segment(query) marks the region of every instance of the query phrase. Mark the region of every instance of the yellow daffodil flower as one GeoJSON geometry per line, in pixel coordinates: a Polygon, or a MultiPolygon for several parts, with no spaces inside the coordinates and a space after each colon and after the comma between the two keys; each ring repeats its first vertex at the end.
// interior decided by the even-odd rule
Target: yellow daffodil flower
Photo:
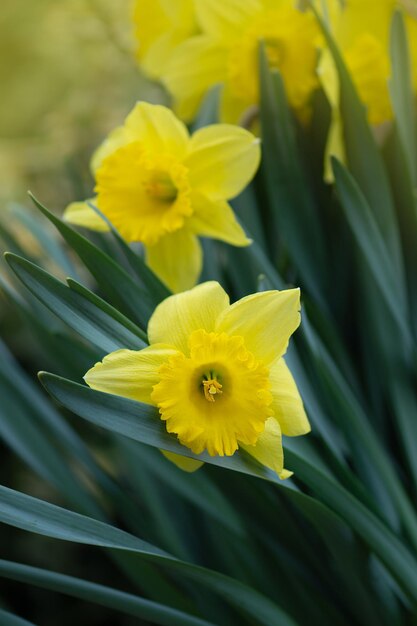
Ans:
{"type": "Polygon", "coordinates": [[[194,0],[177,0],[173,2],[169,0],[135,0],[133,14],[134,32],[137,45],[136,55],[142,69],[152,78],[159,78],[176,47],[185,40],[198,32],[195,16],[194,0]]]}
{"type": "MultiPolygon", "coordinates": [[[[402,7],[407,10],[404,14],[412,61],[414,91],[417,91],[417,13],[414,5],[407,0],[347,0],[342,8],[339,2],[331,2],[331,16],[330,27],[349,71],[359,96],[366,108],[369,123],[376,127],[390,121],[393,115],[389,91],[389,81],[391,73],[390,58],[390,33],[391,21],[395,10],[402,7]]],[[[332,119],[326,151],[325,178],[328,182],[332,182],[333,176],[329,155],[337,156],[344,163],[345,157],[342,123],[339,106],[339,80],[333,60],[328,50],[325,50],[321,57],[318,74],[332,110],[332,119]]]]}
{"type": "MultiPolygon", "coordinates": [[[[147,263],[172,291],[180,291],[194,286],[201,271],[202,253],[197,235],[212,237],[237,246],[247,246],[250,242],[237,221],[227,200],[239,194],[255,174],[260,158],[259,140],[246,130],[235,126],[220,124],[203,127],[190,136],[184,124],[166,107],[141,102],[137,104],[126,120],[124,126],[115,129],[97,151],[92,160],[92,167],[96,180],[96,197],[93,202],[128,242],[142,242],[145,246],[147,263]]],[[[108,228],[87,203],[74,203],[67,208],[64,216],[69,222],[92,229],[104,230],[108,228]]]]}
{"type": "MultiPolygon", "coordinates": [[[[389,93],[389,80],[391,72],[390,61],[390,30],[391,22],[395,9],[404,4],[408,3],[395,0],[347,0],[343,9],[339,9],[333,24],[333,33],[336,41],[342,53],[360,97],[367,109],[369,122],[376,126],[392,119],[392,110],[389,93]]],[[[411,8],[405,18],[412,58],[414,62],[413,73],[413,83],[417,88],[417,44],[416,40],[417,30],[417,19],[411,8]]],[[[329,73],[324,73],[326,81],[335,82],[329,73]]]]}
{"type": "MultiPolygon", "coordinates": [[[[180,443],[197,455],[206,450],[210,456],[232,456],[240,447],[282,477],[290,475],[283,468],[283,453],[281,435],[296,436],[309,432],[310,428],[296,384],[283,358],[291,335],[300,323],[300,290],[268,291],[248,296],[230,306],[228,296],[217,282],[206,282],[189,291],[169,297],[157,307],[149,322],[148,331],[150,346],[140,351],[122,350],[111,353],[86,373],[85,380],[90,387],[156,406],[168,432],[177,436],[180,443]]],[[[169,458],[188,471],[196,469],[203,463],[169,454],[169,458]]]]}
{"type": "Polygon", "coordinates": [[[258,52],[260,41],[264,41],[270,65],[279,69],[284,79],[289,102],[299,114],[304,114],[312,91],[317,87],[316,69],[317,59],[318,26],[312,14],[298,10],[292,0],[195,0],[196,15],[201,31],[200,35],[190,38],[177,48],[163,76],[163,80],[174,97],[178,113],[186,118],[192,118],[205,92],[216,83],[224,83],[222,98],[222,119],[236,123],[248,108],[258,103],[259,97],[258,52]]]}

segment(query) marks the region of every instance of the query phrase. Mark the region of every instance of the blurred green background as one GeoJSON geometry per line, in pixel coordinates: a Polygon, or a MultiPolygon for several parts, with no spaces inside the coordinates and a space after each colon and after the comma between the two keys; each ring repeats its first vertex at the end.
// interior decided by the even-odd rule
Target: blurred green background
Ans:
{"type": "Polygon", "coordinates": [[[3,87],[0,102],[0,199],[3,207],[9,201],[26,201],[26,191],[30,188],[50,207],[62,210],[69,201],[87,196],[91,189],[88,164],[92,152],[111,128],[120,123],[139,97],[155,101],[161,97],[159,88],[146,81],[139,73],[135,63],[133,52],[134,45],[130,18],[131,0],[38,0],[2,0],[0,14],[0,83],[3,87]]]}

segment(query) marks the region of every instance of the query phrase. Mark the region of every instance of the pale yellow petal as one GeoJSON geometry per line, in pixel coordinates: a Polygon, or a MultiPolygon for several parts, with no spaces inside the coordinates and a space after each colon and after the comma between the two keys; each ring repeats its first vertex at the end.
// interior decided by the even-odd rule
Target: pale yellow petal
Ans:
{"type": "Polygon", "coordinates": [[[172,233],[165,235],[155,244],[146,248],[146,259],[149,266],[166,285],[175,293],[180,292],[193,287],[197,281],[202,269],[202,252],[201,245],[196,236],[192,232],[185,229],[181,229],[172,233]]]}
{"type": "Polygon", "coordinates": [[[185,162],[190,170],[190,180],[194,189],[215,200],[232,198],[240,193],[248,184],[255,174],[260,162],[260,142],[252,133],[240,127],[226,124],[216,124],[200,129],[192,135],[189,145],[189,153],[185,162]]]}
{"type": "MultiPolygon", "coordinates": [[[[67,207],[63,215],[64,220],[72,224],[100,232],[106,232],[110,230],[106,222],[93,210],[86,201],[84,202],[73,202],[67,207]]],[[[96,199],[91,199],[92,204],[96,202],[96,199]]]]}
{"type": "Polygon", "coordinates": [[[161,34],[158,38],[148,50],[146,54],[141,60],[140,67],[148,76],[154,79],[160,79],[164,72],[170,60],[175,49],[184,39],[182,33],[170,32],[166,32],[161,34]]]}
{"type": "Polygon", "coordinates": [[[228,39],[239,36],[250,21],[256,14],[262,10],[262,3],[258,0],[195,0],[197,19],[203,31],[219,39],[228,39]]]}
{"type": "Polygon", "coordinates": [[[225,332],[230,335],[239,335],[244,337],[245,345],[256,357],[266,365],[272,364],[276,359],[284,354],[287,348],[290,337],[300,324],[300,289],[290,289],[281,291],[267,291],[247,296],[235,303],[220,316],[216,328],[216,332],[225,332]]]}
{"type": "Polygon", "coordinates": [[[272,409],[274,410],[274,415],[281,427],[282,433],[287,436],[296,436],[308,433],[311,429],[307,416],[305,412],[302,400],[293,377],[283,358],[281,358],[271,367],[270,372],[271,390],[273,397],[272,409]]]}
{"type": "Polygon", "coordinates": [[[159,381],[158,368],[177,352],[172,347],[161,345],[154,345],[139,351],[123,349],[109,354],[86,373],[84,379],[91,388],[100,391],[121,396],[145,403],[152,404],[151,395],[153,388],[159,381]]]}
{"type": "Polygon", "coordinates": [[[244,231],[238,222],[230,205],[225,201],[221,200],[213,201],[195,192],[192,198],[192,203],[194,212],[188,221],[189,228],[195,233],[202,236],[215,238],[236,246],[245,246],[250,244],[251,240],[247,238],[244,231]]]}
{"type": "Polygon", "coordinates": [[[169,17],[166,12],[164,5],[158,0],[153,0],[149,2],[142,0],[135,0],[133,12],[132,16],[135,36],[138,44],[137,57],[142,63],[153,46],[163,33],[167,31],[171,26],[169,17]]]}
{"type": "Polygon", "coordinates": [[[228,52],[224,46],[220,46],[209,37],[202,35],[191,38],[181,44],[175,51],[162,77],[163,82],[174,98],[174,109],[185,119],[190,120],[195,115],[206,92],[213,86],[227,79],[227,70],[225,62],[225,56],[228,52]]]}
{"type": "Polygon", "coordinates": [[[210,281],[201,284],[188,291],[169,297],[157,306],[148,324],[148,336],[151,343],[163,343],[171,345],[185,353],[188,353],[188,340],[193,331],[203,329],[210,333],[214,331],[218,317],[229,305],[229,297],[218,282],[210,281]]]}
{"type": "Polygon", "coordinates": [[[256,459],[259,463],[276,472],[280,478],[284,479],[289,477],[290,473],[283,468],[284,456],[282,444],[281,430],[277,421],[273,418],[269,418],[265,424],[265,429],[260,435],[257,442],[254,446],[246,445],[240,445],[245,451],[256,459]]]}
{"type": "Polygon", "coordinates": [[[185,126],[174,114],[171,110],[164,106],[160,105],[155,105],[144,102],[138,102],[132,111],[127,117],[124,125],[126,141],[141,141],[148,151],[172,154],[181,159],[186,153],[189,139],[189,135],[185,126]]]}
{"type": "Polygon", "coordinates": [[[183,456],[167,451],[161,450],[162,454],[170,461],[182,470],[190,473],[194,472],[204,465],[204,461],[199,461],[195,459],[183,456]]]}

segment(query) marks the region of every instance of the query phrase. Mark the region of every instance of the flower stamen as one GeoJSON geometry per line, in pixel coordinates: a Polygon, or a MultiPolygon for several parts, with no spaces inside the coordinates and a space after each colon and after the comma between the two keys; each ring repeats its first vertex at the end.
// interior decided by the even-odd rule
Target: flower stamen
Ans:
{"type": "Polygon", "coordinates": [[[222,394],[222,385],[214,378],[210,378],[210,379],[202,381],[204,392],[205,399],[210,402],[215,402],[215,395],[222,394]]]}

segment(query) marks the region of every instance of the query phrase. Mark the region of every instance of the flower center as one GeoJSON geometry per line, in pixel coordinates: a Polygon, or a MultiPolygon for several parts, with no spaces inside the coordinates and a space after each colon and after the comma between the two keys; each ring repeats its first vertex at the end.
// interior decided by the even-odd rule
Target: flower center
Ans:
{"type": "Polygon", "coordinates": [[[186,220],[193,212],[190,195],[191,190],[189,181],[188,168],[173,155],[150,151],[138,141],[121,147],[103,160],[101,167],[96,172],[97,183],[96,188],[99,207],[127,241],[142,241],[147,247],[156,244],[164,235],[175,232],[183,227],[186,220]]]}
{"type": "Polygon", "coordinates": [[[150,171],[148,178],[142,183],[147,194],[152,198],[165,203],[171,203],[177,199],[178,191],[173,182],[169,174],[163,171],[157,170],[150,171]]]}
{"type": "Polygon", "coordinates": [[[216,399],[215,396],[223,393],[222,386],[215,376],[213,377],[207,377],[202,380],[202,384],[204,392],[205,399],[210,402],[215,402],[216,399]]]}
{"type": "Polygon", "coordinates": [[[167,431],[177,435],[181,443],[198,454],[205,450],[211,455],[232,455],[240,444],[255,445],[268,417],[272,415],[269,371],[246,349],[243,337],[211,332],[200,329],[190,334],[187,354],[179,352],[172,356],[159,369],[159,382],[153,387],[152,402],[158,406],[161,418],[166,424],[167,431]]]}

